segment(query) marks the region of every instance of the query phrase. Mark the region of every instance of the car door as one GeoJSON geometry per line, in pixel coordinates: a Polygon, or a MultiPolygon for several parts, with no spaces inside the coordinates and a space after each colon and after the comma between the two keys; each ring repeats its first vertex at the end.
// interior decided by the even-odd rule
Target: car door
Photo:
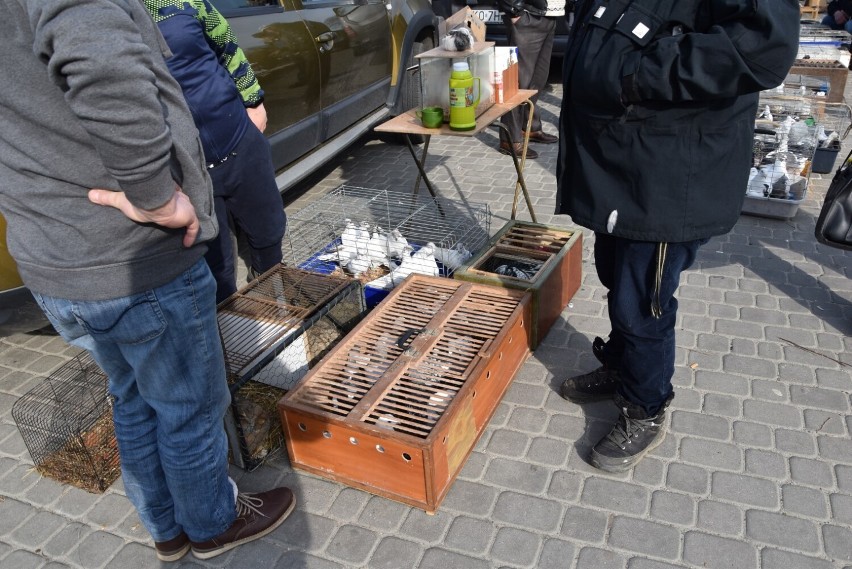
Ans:
{"type": "Polygon", "coordinates": [[[212,0],[213,5],[227,18],[240,46],[245,53],[265,93],[265,106],[268,116],[267,136],[272,144],[273,161],[277,168],[286,165],[312,150],[322,142],[321,73],[319,47],[302,18],[300,9],[290,0],[212,0]],[[286,139],[286,143],[276,143],[286,139]]]}
{"type": "Polygon", "coordinates": [[[386,102],[392,73],[392,44],[388,10],[383,0],[295,0],[297,7],[301,4],[303,17],[312,37],[317,42],[322,82],[320,95],[323,115],[321,138],[327,140],[382,106],[386,102]]]}

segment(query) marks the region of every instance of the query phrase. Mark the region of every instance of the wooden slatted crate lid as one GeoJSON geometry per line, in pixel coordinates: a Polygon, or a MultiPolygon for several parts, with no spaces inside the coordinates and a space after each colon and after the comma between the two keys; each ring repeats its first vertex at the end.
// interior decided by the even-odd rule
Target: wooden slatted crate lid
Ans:
{"type": "Polygon", "coordinates": [[[382,495],[433,511],[443,497],[516,372],[529,353],[529,296],[523,292],[413,274],[402,283],[279,402],[292,465],[382,495]]]}

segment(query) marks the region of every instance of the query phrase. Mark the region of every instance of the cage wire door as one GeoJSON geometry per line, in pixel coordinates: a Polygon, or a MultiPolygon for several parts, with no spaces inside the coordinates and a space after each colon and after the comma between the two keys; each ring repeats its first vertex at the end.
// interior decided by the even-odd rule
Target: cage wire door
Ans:
{"type": "Polygon", "coordinates": [[[360,321],[366,310],[361,285],[352,279],[320,274],[280,265],[271,269],[227,299],[218,307],[217,318],[224,350],[227,376],[232,396],[232,414],[225,418],[233,462],[240,467],[249,470],[256,468],[274,451],[282,446],[283,436],[276,406],[279,399],[299,382],[311,367],[360,321]]]}
{"type": "Polygon", "coordinates": [[[293,265],[321,273],[345,273],[358,277],[368,288],[388,290],[399,284],[410,273],[449,277],[465,261],[487,244],[490,233],[491,213],[487,204],[469,203],[399,191],[378,190],[342,185],[302,210],[289,214],[285,251],[293,265]]]}

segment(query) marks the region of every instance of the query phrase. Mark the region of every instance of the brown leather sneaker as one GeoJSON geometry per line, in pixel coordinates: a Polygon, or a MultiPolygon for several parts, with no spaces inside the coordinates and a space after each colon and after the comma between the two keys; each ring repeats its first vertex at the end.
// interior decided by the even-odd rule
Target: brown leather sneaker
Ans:
{"type": "Polygon", "coordinates": [[[223,533],[207,541],[201,542],[191,542],[192,552],[195,557],[201,559],[208,559],[221,554],[240,545],[265,536],[279,526],[289,515],[295,507],[295,498],[291,490],[285,487],[281,487],[261,493],[239,493],[237,497],[237,517],[229,529],[223,533]]]}
{"type": "Polygon", "coordinates": [[[181,559],[190,549],[190,542],[188,537],[183,531],[173,539],[162,542],[155,542],[155,548],[158,559],[165,562],[172,562],[181,559]]]}
{"type": "MultiPolygon", "coordinates": [[[[511,155],[510,144],[506,142],[501,142],[498,149],[502,154],[511,155]]],[[[534,159],[538,158],[538,153],[534,150],[528,146],[526,156],[527,159],[534,159]]],[[[514,143],[515,153],[519,160],[521,157],[523,147],[522,143],[514,143]]]]}

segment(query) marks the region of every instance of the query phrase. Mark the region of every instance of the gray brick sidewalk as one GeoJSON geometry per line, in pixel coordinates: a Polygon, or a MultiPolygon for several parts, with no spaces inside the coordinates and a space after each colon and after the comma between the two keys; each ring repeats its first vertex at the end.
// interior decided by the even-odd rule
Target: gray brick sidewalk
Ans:
{"type": "MultiPolygon", "coordinates": [[[[732,232],[705,245],[694,268],[683,276],[677,332],[676,395],[667,440],[628,474],[603,475],[584,461],[591,446],[608,428],[617,411],[609,402],[579,406],[563,401],[555,391],[562,377],[594,368],[591,339],[608,332],[604,294],[591,261],[592,234],[586,233],[582,287],[537,351],[524,365],[436,516],[290,469],[285,453],[251,474],[231,472],[245,490],[264,489],[280,482],[294,487],[300,504],[291,519],[267,537],[203,564],[188,556],[178,567],[385,568],[459,569],[498,568],[664,569],[678,567],[721,569],[852,569],[852,373],[852,254],[816,245],[813,235],[814,220],[829,180],[814,174],[806,201],[791,221],[743,216],[732,232]]],[[[147,535],[126,498],[120,480],[101,496],[46,480],[36,473],[9,411],[14,401],[75,352],[56,337],[17,335],[0,339],[0,568],[138,568],[159,566],[147,535]]],[[[510,216],[514,171],[508,158],[496,152],[497,130],[488,130],[474,140],[454,137],[433,138],[428,165],[433,181],[445,198],[491,204],[495,232],[510,216]]],[[[343,183],[369,188],[408,191],[417,172],[404,147],[372,140],[357,146],[311,190],[287,207],[294,211],[343,183]]],[[[527,164],[527,178],[540,222],[571,227],[565,216],[553,216],[556,146],[536,146],[542,157],[527,164]]],[[[539,104],[548,131],[555,133],[562,88],[554,84],[539,104]]],[[[519,218],[529,219],[522,205],[519,218]]]]}

